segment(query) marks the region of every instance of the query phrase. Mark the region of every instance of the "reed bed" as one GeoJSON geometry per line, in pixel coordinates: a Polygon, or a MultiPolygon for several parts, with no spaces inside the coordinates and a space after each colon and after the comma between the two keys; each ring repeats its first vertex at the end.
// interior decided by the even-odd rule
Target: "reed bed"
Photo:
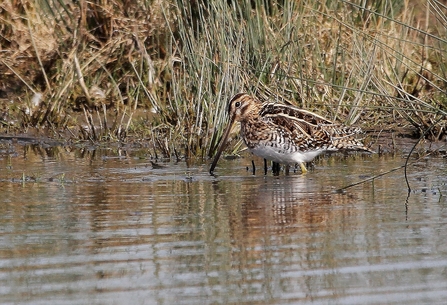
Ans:
{"type": "Polygon", "coordinates": [[[124,1],[5,0],[0,5],[0,129],[7,134],[31,132],[78,142],[88,141],[94,144],[113,142],[151,143],[153,157],[206,157],[213,156],[226,121],[226,103],[236,92],[247,91],[263,99],[290,103],[347,124],[357,124],[368,130],[406,129],[434,140],[445,138],[446,92],[447,8],[441,1],[428,0],[424,7],[416,1],[344,1],[246,0],[234,1],[146,0],[124,1]]]}

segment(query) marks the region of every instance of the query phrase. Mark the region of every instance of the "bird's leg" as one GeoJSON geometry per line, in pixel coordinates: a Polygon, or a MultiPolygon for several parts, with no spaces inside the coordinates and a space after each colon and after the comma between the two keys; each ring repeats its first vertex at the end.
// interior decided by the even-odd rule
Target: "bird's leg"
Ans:
{"type": "Polygon", "coordinates": [[[280,169],[280,164],[275,162],[272,162],[272,171],[275,176],[279,175],[280,169]]]}
{"type": "Polygon", "coordinates": [[[285,167],[285,174],[288,175],[289,175],[290,170],[290,166],[288,163],[285,167]]]}
{"type": "Polygon", "coordinates": [[[252,174],[255,175],[255,169],[256,171],[254,160],[252,160],[252,174]]]}
{"type": "Polygon", "coordinates": [[[299,163],[302,173],[303,174],[307,173],[307,171],[306,167],[303,162],[301,162],[299,163]]]}
{"type": "Polygon", "coordinates": [[[268,171],[267,165],[267,161],[268,160],[264,159],[264,174],[267,175],[268,171]]]}

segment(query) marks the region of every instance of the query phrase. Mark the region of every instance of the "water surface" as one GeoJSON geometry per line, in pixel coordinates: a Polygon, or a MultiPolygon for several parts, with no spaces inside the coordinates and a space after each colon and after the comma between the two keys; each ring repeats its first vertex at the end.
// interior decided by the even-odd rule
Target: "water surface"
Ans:
{"type": "MultiPolygon", "coordinates": [[[[201,162],[159,162],[154,166],[143,151],[89,150],[2,145],[0,151],[0,300],[5,304],[329,304],[401,304],[444,303],[447,298],[447,260],[446,159],[439,157],[429,157],[416,162],[407,169],[411,189],[410,195],[401,169],[374,180],[340,191],[344,187],[402,165],[406,161],[400,156],[358,156],[321,158],[307,175],[296,173],[264,176],[261,172],[251,175],[251,157],[219,161],[215,178],[208,174],[208,164],[201,162]]],[[[263,163],[256,159],[259,169],[263,163]]]]}

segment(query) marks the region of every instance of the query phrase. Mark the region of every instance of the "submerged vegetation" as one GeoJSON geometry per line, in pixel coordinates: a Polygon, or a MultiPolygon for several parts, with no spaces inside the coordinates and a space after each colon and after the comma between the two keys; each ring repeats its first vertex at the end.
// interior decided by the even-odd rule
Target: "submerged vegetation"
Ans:
{"type": "Polygon", "coordinates": [[[445,137],[447,70],[447,7],[440,1],[428,0],[426,6],[416,5],[419,1],[354,1],[236,0],[232,1],[148,0],[121,1],[5,0],[0,4],[0,128],[2,134],[30,133],[68,139],[73,142],[87,140],[97,144],[105,141],[151,143],[154,153],[166,156],[195,156],[204,157],[213,155],[226,121],[226,103],[235,92],[248,91],[263,99],[271,99],[293,104],[347,124],[357,124],[368,130],[407,129],[435,140],[445,137]]]}

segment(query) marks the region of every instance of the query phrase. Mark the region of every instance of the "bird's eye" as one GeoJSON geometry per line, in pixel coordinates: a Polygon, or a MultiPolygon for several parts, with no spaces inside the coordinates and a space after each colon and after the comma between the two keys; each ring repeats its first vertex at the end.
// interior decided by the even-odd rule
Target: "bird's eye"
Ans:
{"type": "Polygon", "coordinates": [[[241,101],[240,103],[239,101],[235,103],[235,107],[238,108],[241,106],[241,101]]]}

